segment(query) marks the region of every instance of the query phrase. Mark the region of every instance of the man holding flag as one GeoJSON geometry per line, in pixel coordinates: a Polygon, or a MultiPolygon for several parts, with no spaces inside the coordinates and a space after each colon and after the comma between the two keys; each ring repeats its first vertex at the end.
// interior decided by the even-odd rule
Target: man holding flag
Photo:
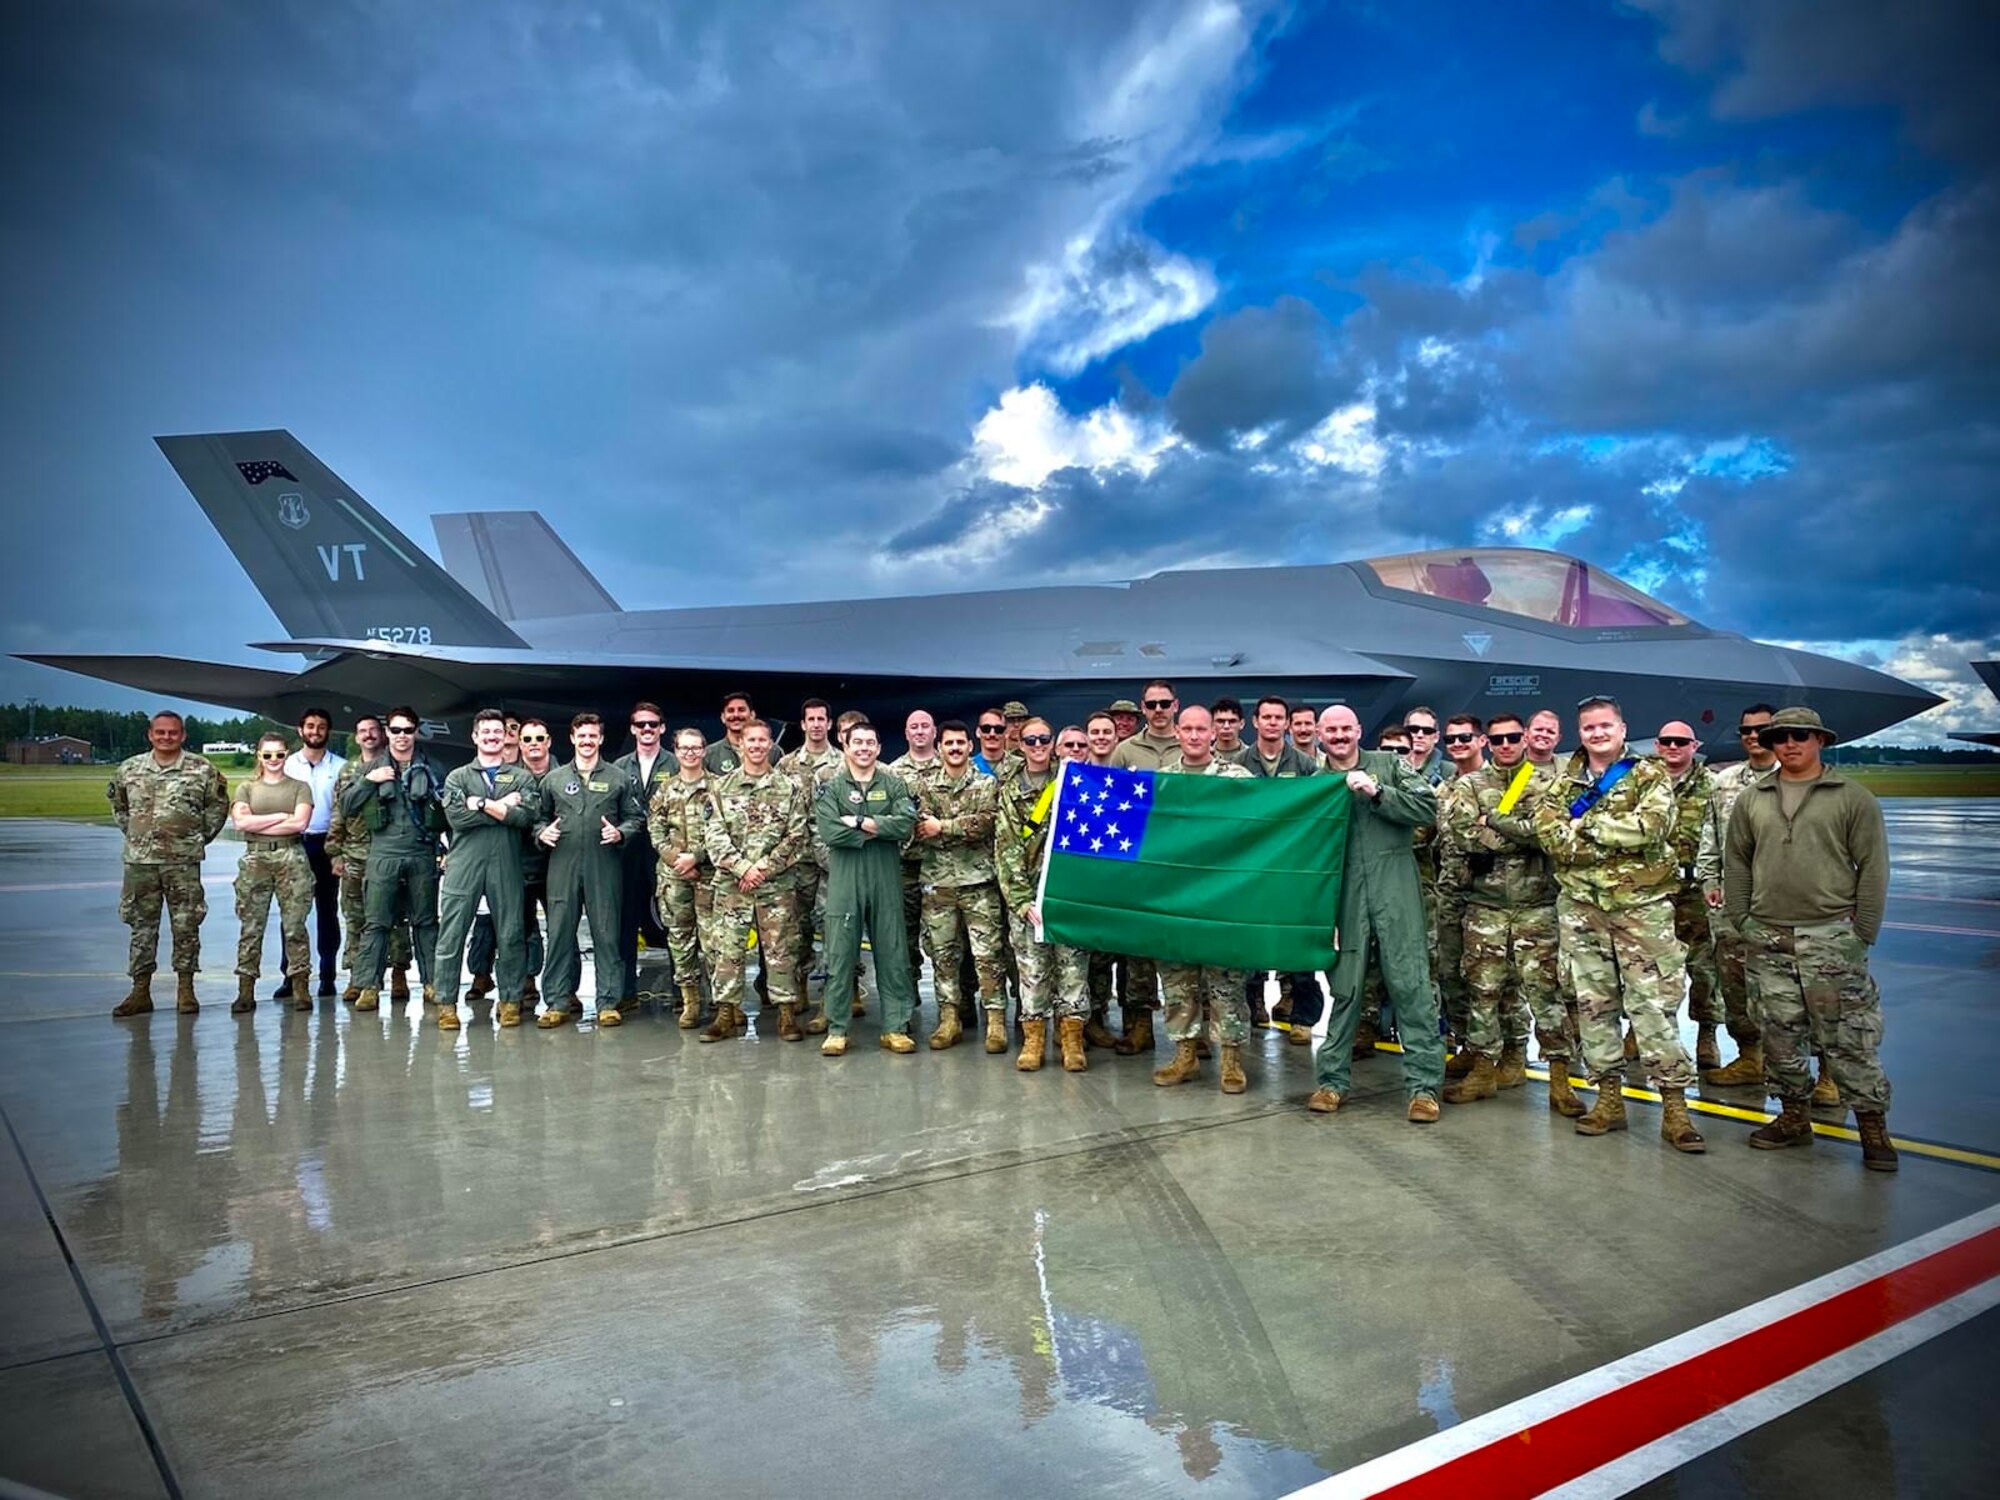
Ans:
{"type": "Polygon", "coordinates": [[[1044,1059],[1048,1017],[1052,1008],[1056,1014],[1063,1069],[1072,1073],[1088,1070],[1082,1031],[1089,1012],[1088,953],[1049,937],[1037,893],[1053,824],[1059,769],[1052,764],[1054,734],[1046,720],[1032,717],[1021,726],[1021,761],[1000,778],[995,829],[996,864],[1019,974],[1020,1014],[1024,1040],[1015,1066],[1021,1071],[1039,1071],[1044,1059]]]}
{"type": "Polygon", "coordinates": [[[1331,1114],[1345,1101],[1371,947],[1396,1017],[1411,1123],[1436,1123],[1443,1072],[1438,993],[1431,974],[1423,895],[1419,882],[1413,830],[1435,826],[1436,802],[1433,786],[1400,756],[1360,749],[1361,727],[1352,709],[1338,704],[1321,713],[1319,724],[1329,775],[1316,781],[1342,779],[1353,800],[1347,830],[1346,866],[1339,908],[1339,954],[1330,976],[1332,1009],[1327,1032],[1315,1053],[1316,1088],[1306,1103],[1309,1112],[1331,1114]]]}
{"type": "MultiPolygon", "coordinates": [[[[1156,1086],[1172,1086],[1199,1076],[1198,1041],[1211,1014],[1220,1048],[1221,1092],[1237,1095],[1248,1087],[1241,1059],[1241,1047],[1250,1030],[1243,970],[1161,961],[1159,971],[1165,1002],[1165,1025],[1177,1051],[1171,1060],[1152,1074],[1156,1086]]],[[[1159,774],[1182,774],[1254,779],[1251,772],[1241,765],[1213,756],[1214,728],[1210,710],[1197,704],[1181,709],[1175,726],[1180,748],[1161,765],[1159,774]]],[[[1260,703],[1258,753],[1262,752],[1263,707],[1260,703]]]]}

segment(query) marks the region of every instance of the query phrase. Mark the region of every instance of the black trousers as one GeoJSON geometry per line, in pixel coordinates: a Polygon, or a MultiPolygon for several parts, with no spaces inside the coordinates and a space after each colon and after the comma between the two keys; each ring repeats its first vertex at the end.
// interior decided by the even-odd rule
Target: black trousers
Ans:
{"type": "MultiPolygon", "coordinates": [[[[316,939],[321,975],[330,977],[334,974],[338,959],[341,937],[339,899],[339,878],[333,871],[330,857],[326,853],[327,834],[305,833],[302,840],[314,881],[314,905],[316,925],[316,939]]],[[[281,959],[281,977],[288,977],[288,961],[281,959]]]]}
{"type": "MultiPolygon", "coordinates": [[[[667,934],[657,921],[655,905],[658,857],[647,832],[641,831],[624,847],[622,863],[622,908],[624,919],[619,931],[619,953],[623,963],[628,1000],[636,996],[638,977],[638,940],[643,935],[650,949],[660,954],[668,954],[667,934]]],[[[668,967],[670,989],[674,978],[669,954],[668,967]]]]}

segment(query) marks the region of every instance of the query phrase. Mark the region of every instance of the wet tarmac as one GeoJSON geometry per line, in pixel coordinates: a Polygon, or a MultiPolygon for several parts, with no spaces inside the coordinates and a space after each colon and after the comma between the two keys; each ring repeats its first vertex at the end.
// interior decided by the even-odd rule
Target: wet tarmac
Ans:
{"type": "MultiPolygon", "coordinates": [[[[1741,1146],[1752,1121],[1708,1115],[1709,1155],[1684,1159],[1660,1145],[1642,1102],[1629,1136],[1584,1141],[1548,1112],[1540,1083],[1410,1128],[1393,1055],[1357,1067],[1357,1104],[1330,1120],[1302,1114],[1310,1061],[1273,1034],[1253,1043],[1249,1094],[1151,1086],[1145,1061],[1094,1053],[1087,1075],[1026,1074],[971,1047],[898,1058],[876,1050],[871,1020],[845,1060],[764,1038],[704,1047],[652,1012],[616,1030],[495,1031],[481,1006],[453,1036],[416,1008],[361,1017],[334,1001],[231,1018],[234,845],[211,853],[199,1017],[108,1018],[124,985],[114,832],[39,821],[0,823],[0,1240],[0,1477],[66,1495],[433,1494],[1281,1495],[2000,1201],[1994,1026],[2000,988],[2000,802],[1889,802],[1896,876],[1875,970],[1884,994],[1902,1173],[1865,1174],[1849,1141],[1771,1156],[1741,1146]]],[[[1933,1494],[1985,1489],[1988,1314],[1655,1483],[1646,1494],[1933,1494]]],[[[1756,1090],[1714,1102],[1757,1110],[1756,1090]]]]}

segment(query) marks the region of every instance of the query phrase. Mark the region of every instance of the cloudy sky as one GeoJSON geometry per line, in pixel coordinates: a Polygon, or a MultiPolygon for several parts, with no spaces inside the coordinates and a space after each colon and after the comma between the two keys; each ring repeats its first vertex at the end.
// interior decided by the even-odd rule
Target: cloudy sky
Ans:
{"type": "MultiPolygon", "coordinates": [[[[422,543],[432,511],[539,507],[627,606],[720,603],[1119,578],[1204,563],[1317,562],[1419,546],[1494,541],[1560,547],[1607,566],[1712,625],[1855,657],[1956,697],[1901,737],[2000,721],[1963,662],[2000,651],[2000,86],[1981,0],[1635,0],[1631,3],[1258,3],[1254,0],[576,4],[196,3],[11,5],[0,20],[6,399],[0,417],[9,544],[0,549],[0,650],[154,650],[251,662],[277,625],[149,440],[153,433],[287,426],[422,543]]],[[[137,706],[118,690],[9,661],[0,696],[137,706]]]]}

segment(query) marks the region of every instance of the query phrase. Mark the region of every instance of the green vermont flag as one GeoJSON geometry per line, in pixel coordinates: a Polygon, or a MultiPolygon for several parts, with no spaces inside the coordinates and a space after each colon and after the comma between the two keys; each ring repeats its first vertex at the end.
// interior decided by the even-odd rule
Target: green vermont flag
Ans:
{"type": "Polygon", "coordinates": [[[1351,797],[1342,776],[1251,779],[1090,766],[1067,761],[1048,814],[1049,830],[1040,897],[1044,933],[1050,941],[1100,952],[1146,956],[1178,963],[1288,972],[1314,971],[1331,967],[1351,797]]]}

